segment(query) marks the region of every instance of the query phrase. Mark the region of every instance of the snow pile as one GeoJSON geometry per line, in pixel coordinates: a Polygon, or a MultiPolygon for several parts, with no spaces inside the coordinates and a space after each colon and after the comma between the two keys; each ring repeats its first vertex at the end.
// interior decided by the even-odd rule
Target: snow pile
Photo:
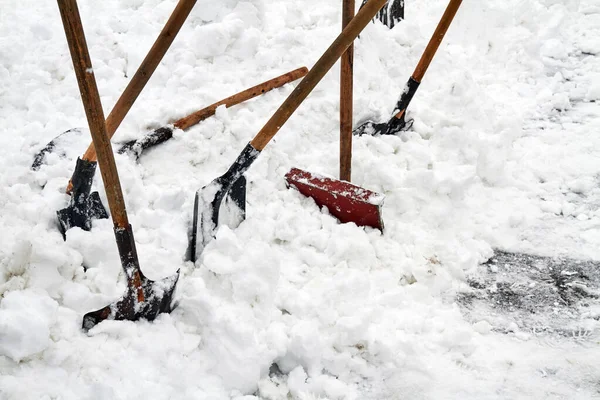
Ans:
{"type": "Polygon", "coordinates": [[[26,289],[25,291],[12,291],[5,295],[0,306],[0,355],[6,356],[17,362],[41,352],[50,345],[50,327],[55,322],[58,304],[46,295],[40,295],[26,289]]]}
{"type": "MultiPolygon", "coordinates": [[[[0,291],[0,388],[2,399],[81,398],[116,399],[392,399],[594,398],[598,391],[598,305],[592,301],[576,325],[588,332],[583,338],[538,334],[509,315],[466,314],[456,297],[481,277],[480,264],[491,257],[495,248],[600,261],[600,114],[599,110],[600,10],[595,0],[488,0],[464,2],[407,113],[415,121],[412,130],[393,137],[358,137],[354,138],[352,183],[384,195],[385,232],[339,223],[309,199],[286,187],[283,177],[292,167],[337,177],[339,69],[337,64],[262,152],[248,172],[247,219],[236,228],[221,227],[196,264],[184,261],[195,192],[224,172],[292,90],[292,84],[235,107],[218,109],[216,115],[145,153],[138,161],[121,154],[115,156],[144,274],[156,280],[182,270],[176,293],[178,308],[151,323],[104,321],[85,335],[80,328],[82,315],[119,299],[125,288],[110,219],[94,221],[92,232],[70,229],[64,242],[56,226],[56,211],[68,204],[64,189],[77,158],[89,144],[88,130],[63,138],[38,172],[29,170],[34,154],[60,132],[87,125],[57,8],[53,2],[8,0],[0,13],[0,291]]],[[[181,32],[113,140],[128,141],[248,87],[304,65],[311,67],[340,31],[340,2],[255,0],[199,1],[181,32]]],[[[405,20],[390,30],[378,23],[370,24],[355,43],[355,122],[388,117],[447,3],[441,0],[407,1],[405,20]]],[[[176,5],[176,0],[110,0],[79,3],[106,116],[176,5]]],[[[99,173],[94,184],[107,205],[99,173]]],[[[552,313],[535,318],[541,325],[552,313]]]]}

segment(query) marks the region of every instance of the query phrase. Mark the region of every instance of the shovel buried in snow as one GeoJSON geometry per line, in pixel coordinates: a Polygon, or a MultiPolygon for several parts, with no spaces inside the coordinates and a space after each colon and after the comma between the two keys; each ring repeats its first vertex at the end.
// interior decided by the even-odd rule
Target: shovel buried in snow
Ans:
{"type": "Polygon", "coordinates": [[[401,96],[396,105],[394,114],[387,122],[379,123],[368,121],[356,128],[353,133],[356,135],[393,135],[401,131],[409,129],[413,120],[406,122],[405,117],[406,110],[418,88],[426,71],[430,64],[463,0],[450,0],[450,1],[416,67],[413,73],[406,84],[401,96]]]}
{"type": "Polygon", "coordinates": [[[195,262],[199,257],[207,243],[213,238],[219,224],[220,205],[230,190],[235,187],[237,182],[249,168],[269,142],[320,81],[369,22],[387,1],[385,0],[369,0],[367,4],[362,8],[323,54],[304,78],[254,138],[243,150],[227,172],[196,192],[193,213],[192,227],[189,239],[190,259],[195,262]]]}
{"type": "MultiPolygon", "coordinates": [[[[120,154],[126,153],[132,154],[137,160],[146,149],[164,142],[172,137],[175,128],[185,130],[215,114],[217,108],[221,106],[230,107],[251,99],[305,76],[308,71],[307,67],[301,67],[238,93],[195,112],[178,120],[172,124],[156,129],[142,138],[125,143],[119,150],[120,154]]],[[[90,192],[95,172],[96,162],[96,154],[86,160],[79,158],[77,162],[76,171],[72,176],[71,199],[67,207],[57,212],[59,227],[64,239],[66,236],[66,231],[73,227],[79,227],[85,230],[91,230],[92,219],[108,218],[106,211],[100,200],[98,192],[90,192]]],[[[245,180],[240,180],[238,190],[232,192],[230,199],[238,204],[245,204],[244,198],[236,198],[237,193],[241,196],[245,193],[245,180]]]]}
{"type": "Polygon", "coordinates": [[[86,331],[105,319],[126,320],[137,320],[141,318],[153,321],[160,312],[170,312],[173,294],[179,277],[179,271],[171,276],[156,282],[148,279],[141,272],[131,225],[128,221],[123,195],[110,142],[110,138],[107,132],[101,103],[78,9],[76,0],[57,0],[85,111],[93,141],[98,154],[98,160],[114,224],[114,231],[121,262],[127,281],[126,293],[120,300],[96,311],[85,314],[82,327],[86,331]]]}

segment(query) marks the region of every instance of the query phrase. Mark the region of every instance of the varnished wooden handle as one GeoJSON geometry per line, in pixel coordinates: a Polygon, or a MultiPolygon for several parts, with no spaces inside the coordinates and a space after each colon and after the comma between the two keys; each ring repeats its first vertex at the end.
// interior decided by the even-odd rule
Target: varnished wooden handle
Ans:
{"type": "MultiPolygon", "coordinates": [[[[352,42],[341,57],[340,92],[340,180],[351,181],[352,140],[353,98],[353,45],[352,42]]],[[[342,31],[355,15],[355,0],[343,0],[342,7],[342,31]]]]}
{"type": "Polygon", "coordinates": [[[387,0],[369,0],[365,6],[361,9],[315,64],[313,67],[249,144],[257,150],[261,151],[278,131],[315,87],[374,16],[383,6],[387,0]]]}
{"type": "Polygon", "coordinates": [[[178,120],[174,123],[174,127],[184,130],[215,114],[217,108],[223,105],[227,108],[241,103],[256,97],[260,95],[294,81],[306,75],[308,71],[307,67],[302,67],[289,72],[250,88],[224,99],[185,117],[178,120]]]}
{"type": "Polygon", "coordinates": [[[98,152],[100,169],[113,221],[116,227],[124,228],[129,225],[123,196],[109,137],[106,131],[104,115],[84,34],[77,5],[76,0],[58,0],[60,12],[84,107],[93,142],[98,152]]]}
{"type": "Polygon", "coordinates": [[[436,52],[440,45],[448,29],[462,2],[462,0],[450,0],[450,1],[427,46],[412,76],[417,82],[421,82],[422,79],[436,52]]]}

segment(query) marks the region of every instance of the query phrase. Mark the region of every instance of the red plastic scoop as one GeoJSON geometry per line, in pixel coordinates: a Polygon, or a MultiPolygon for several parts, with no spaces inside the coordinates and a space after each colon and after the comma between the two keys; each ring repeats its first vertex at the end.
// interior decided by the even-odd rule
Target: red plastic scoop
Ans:
{"type": "Polygon", "coordinates": [[[353,222],[360,226],[369,226],[383,231],[384,226],[381,214],[381,210],[384,200],[384,195],[365,189],[347,182],[322,176],[293,167],[285,176],[288,186],[294,186],[299,192],[305,196],[313,198],[319,207],[326,206],[331,214],[344,223],[353,222]]]}

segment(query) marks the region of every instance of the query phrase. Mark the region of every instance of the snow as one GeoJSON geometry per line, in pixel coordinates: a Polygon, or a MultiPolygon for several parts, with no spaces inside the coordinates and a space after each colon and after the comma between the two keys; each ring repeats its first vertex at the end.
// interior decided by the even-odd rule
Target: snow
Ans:
{"type": "MultiPolygon", "coordinates": [[[[143,272],[155,281],[181,271],[174,311],[151,322],[105,321],[85,334],[81,329],[81,316],[117,300],[126,288],[110,220],[95,220],[91,232],[71,228],[64,242],[56,224],[56,211],[67,206],[65,187],[78,155],[84,152],[90,138],[57,6],[52,2],[4,0],[0,12],[0,380],[0,399],[366,399],[599,399],[599,306],[596,300],[572,324],[585,333],[576,339],[536,332],[510,314],[495,315],[485,308],[467,313],[458,299],[474,278],[489,276],[479,266],[499,250],[600,261],[600,5],[597,0],[464,1],[407,112],[415,125],[396,137],[354,137],[352,183],[384,195],[386,233],[339,223],[297,192],[286,188],[283,176],[294,166],[335,178],[338,172],[339,63],[325,77],[248,170],[247,219],[235,228],[221,227],[195,266],[185,259],[195,191],[224,173],[291,91],[296,82],[235,107],[218,109],[216,115],[149,151],[139,158],[115,155],[143,272]],[[62,139],[38,171],[29,170],[35,154],[55,136],[71,128],[82,128],[78,134],[62,139]]],[[[341,3],[332,1],[200,0],[157,70],[118,131],[113,143],[130,140],[248,87],[304,65],[311,67],[340,31],[341,3]]],[[[379,23],[369,24],[355,44],[354,121],[388,118],[447,3],[441,0],[406,1],[406,19],[390,30],[379,23]]],[[[109,0],[78,2],[106,116],[175,7],[176,0],[109,0]]],[[[555,316],[550,312],[537,314],[536,321],[551,325],[555,316]]],[[[99,173],[94,184],[107,204],[99,173]]]]}
{"type": "Polygon", "coordinates": [[[11,291],[4,296],[1,304],[0,323],[0,354],[17,362],[41,352],[50,345],[50,326],[55,323],[58,304],[47,296],[41,295],[29,290],[11,291]]]}

